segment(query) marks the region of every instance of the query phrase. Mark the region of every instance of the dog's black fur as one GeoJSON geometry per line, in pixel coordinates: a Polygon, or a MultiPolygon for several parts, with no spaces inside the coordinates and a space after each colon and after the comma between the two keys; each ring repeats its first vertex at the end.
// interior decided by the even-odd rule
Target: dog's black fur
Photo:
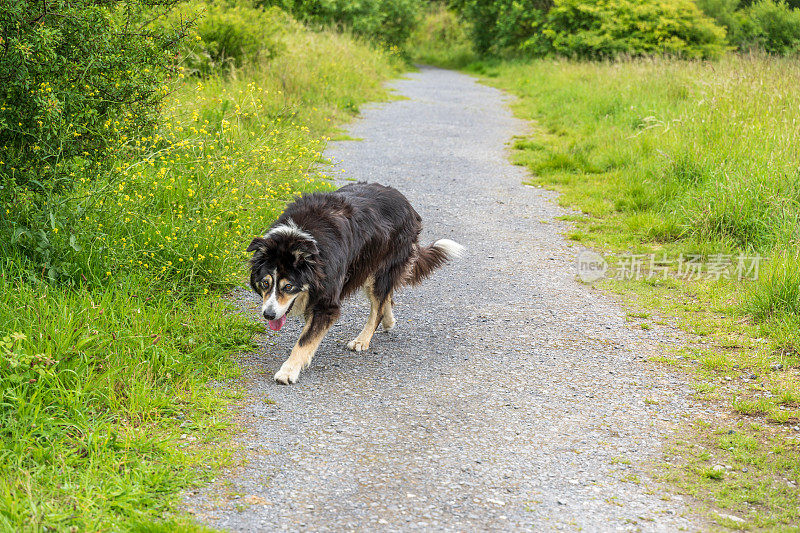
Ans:
{"type": "Polygon", "coordinates": [[[255,238],[247,249],[252,252],[250,284],[255,292],[263,294],[262,279],[274,272],[274,283],[288,279],[294,288],[304,289],[308,292],[304,312],[308,324],[298,342],[298,346],[304,346],[324,333],[339,317],[342,300],[366,284],[383,313],[387,304],[391,314],[392,292],[401,286],[417,284],[457,253],[461,247],[451,241],[439,241],[429,246],[420,246],[418,239],[422,228],[421,217],[397,189],[377,184],[355,183],[343,187],[335,192],[306,194],[290,204],[264,237],[255,238]]]}

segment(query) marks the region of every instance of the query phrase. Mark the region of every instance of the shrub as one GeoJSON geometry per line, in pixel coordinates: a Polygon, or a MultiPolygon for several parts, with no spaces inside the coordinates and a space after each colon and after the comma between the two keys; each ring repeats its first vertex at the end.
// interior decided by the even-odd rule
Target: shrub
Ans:
{"type": "Polygon", "coordinates": [[[552,0],[501,0],[496,2],[485,0],[466,0],[458,5],[463,15],[471,23],[471,34],[476,50],[482,54],[499,54],[513,52],[525,48],[532,49],[531,37],[535,39],[540,30],[543,17],[553,4],[552,0]]]}
{"type": "Polygon", "coordinates": [[[792,9],[783,1],[776,2],[772,0],[761,0],[746,9],[747,19],[750,23],[741,37],[741,46],[746,47],[758,47],[770,53],[782,54],[786,55],[800,50],[800,9],[792,9]]]}
{"type": "Polygon", "coordinates": [[[273,5],[285,9],[304,22],[316,25],[335,26],[339,29],[348,29],[359,35],[381,42],[387,46],[402,47],[416,25],[419,17],[419,2],[414,0],[260,0],[260,5],[273,5]]]}
{"type": "Polygon", "coordinates": [[[88,167],[98,167],[109,158],[109,153],[138,132],[152,125],[160,102],[165,94],[164,86],[174,50],[182,35],[179,28],[154,30],[146,25],[156,7],[169,9],[177,0],[132,0],[121,5],[102,0],[21,0],[0,5],[0,47],[3,51],[0,55],[0,178],[0,202],[6,203],[8,190],[15,184],[42,189],[68,188],[75,175],[88,167]]]}
{"type": "Polygon", "coordinates": [[[485,0],[467,0],[459,3],[464,17],[472,24],[472,37],[477,51],[482,54],[511,55],[522,53],[528,55],[544,55],[551,52],[572,57],[591,58],[604,58],[625,55],[633,56],[666,54],[690,58],[703,58],[719,56],[725,49],[725,31],[702,13],[691,0],[503,0],[496,2],[485,0]]]}
{"type": "Polygon", "coordinates": [[[787,2],[770,0],[745,1],[733,0],[697,0],[698,6],[719,24],[726,28],[729,42],[741,50],[760,49],[770,53],[786,55],[797,51],[800,47],[800,0],[791,0],[787,2]]]}
{"type": "Polygon", "coordinates": [[[635,56],[665,54],[689,58],[709,58],[721,55],[725,49],[725,31],[703,14],[691,0],[555,0],[553,8],[549,11],[543,33],[552,43],[552,47],[557,53],[569,56],[588,58],[604,58],[625,55],[635,56]]]}
{"type": "Polygon", "coordinates": [[[305,188],[319,187],[315,167],[322,144],[318,139],[336,117],[350,114],[367,96],[379,94],[376,80],[388,78],[392,55],[330,32],[312,33],[297,25],[288,27],[285,39],[287,53],[230,77],[214,76],[175,87],[176,95],[167,98],[161,120],[152,135],[134,140],[135,149],[119,154],[107,172],[90,183],[81,179],[69,195],[54,195],[43,205],[35,194],[18,190],[14,208],[0,217],[0,262],[5,255],[16,258],[30,278],[77,285],[101,285],[114,276],[145,278],[141,283],[174,291],[199,291],[239,281],[244,236],[258,234],[292,193],[305,188]]]}
{"type": "MultiPolygon", "coordinates": [[[[784,2],[788,7],[793,8],[800,8],[800,0],[784,0],[784,2]]],[[[748,7],[759,2],[759,0],[741,0],[739,3],[741,7],[748,7]]]]}
{"type": "Polygon", "coordinates": [[[206,76],[216,73],[225,73],[249,63],[271,58],[278,54],[283,47],[280,37],[287,23],[280,10],[276,8],[265,10],[257,7],[250,1],[241,1],[234,4],[224,0],[194,0],[183,5],[172,17],[176,20],[186,20],[197,19],[196,26],[183,48],[184,63],[191,73],[206,76]]]}
{"type": "Polygon", "coordinates": [[[731,44],[737,44],[742,32],[743,26],[746,23],[744,15],[738,10],[740,6],[740,0],[695,0],[696,5],[719,25],[726,29],[727,38],[731,44]]]}

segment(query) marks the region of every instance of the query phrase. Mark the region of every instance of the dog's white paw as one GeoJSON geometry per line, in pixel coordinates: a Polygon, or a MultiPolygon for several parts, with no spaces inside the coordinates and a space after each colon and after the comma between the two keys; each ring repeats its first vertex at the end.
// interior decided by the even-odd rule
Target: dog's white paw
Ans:
{"type": "Polygon", "coordinates": [[[382,322],[382,324],[384,331],[388,331],[392,330],[395,326],[396,325],[396,321],[393,316],[389,318],[384,318],[382,322]]]}
{"type": "Polygon", "coordinates": [[[297,382],[300,372],[301,368],[299,366],[295,366],[284,363],[278,372],[274,376],[274,380],[279,383],[288,385],[289,384],[293,384],[297,382]]]}
{"type": "Polygon", "coordinates": [[[369,347],[369,341],[364,341],[357,338],[352,341],[350,341],[347,345],[349,349],[357,352],[366,351],[369,347]]]}

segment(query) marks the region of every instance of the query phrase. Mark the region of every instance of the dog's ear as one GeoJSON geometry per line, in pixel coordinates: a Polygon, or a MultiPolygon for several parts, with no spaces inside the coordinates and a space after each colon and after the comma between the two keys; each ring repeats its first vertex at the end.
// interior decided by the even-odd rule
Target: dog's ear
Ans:
{"type": "Polygon", "coordinates": [[[295,266],[299,266],[302,262],[314,264],[314,258],[318,253],[318,249],[315,242],[308,240],[303,240],[293,251],[295,258],[295,266]]]}
{"type": "Polygon", "coordinates": [[[249,252],[254,252],[258,250],[265,251],[266,247],[267,240],[261,237],[257,237],[252,240],[246,251],[249,252]]]}

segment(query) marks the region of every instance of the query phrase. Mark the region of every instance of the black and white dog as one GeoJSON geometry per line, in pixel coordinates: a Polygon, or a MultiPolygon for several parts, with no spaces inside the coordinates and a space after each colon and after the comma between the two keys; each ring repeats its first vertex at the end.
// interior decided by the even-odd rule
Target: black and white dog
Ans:
{"type": "Polygon", "coordinates": [[[301,370],[309,364],[325,334],[339,317],[341,301],[362,286],[372,304],[366,326],[347,347],[356,351],[366,350],[379,324],[388,330],[396,324],[392,311],[394,290],[404,285],[416,285],[447,261],[460,255],[464,247],[448,239],[441,239],[428,246],[420,246],[421,218],[402,194],[395,189],[377,184],[358,183],[345,186],[335,192],[306,194],[290,204],[265,235],[254,239],[246,251],[253,252],[250,283],[253,289],[263,297],[262,312],[272,330],[280,330],[289,315],[305,317],[306,324],[291,354],[274,377],[276,381],[287,384],[296,382],[301,370]]]}

